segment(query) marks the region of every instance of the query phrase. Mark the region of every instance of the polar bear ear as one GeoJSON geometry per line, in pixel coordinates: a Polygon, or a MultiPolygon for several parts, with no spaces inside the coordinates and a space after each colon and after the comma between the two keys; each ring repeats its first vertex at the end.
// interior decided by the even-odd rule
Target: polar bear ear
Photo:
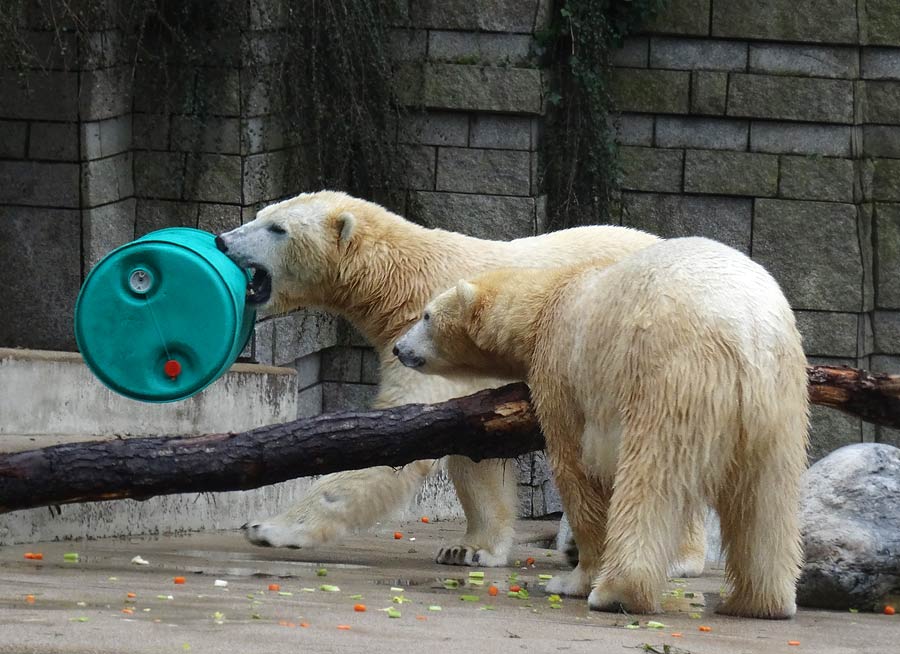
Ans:
{"type": "Polygon", "coordinates": [[[353,214],[349,212],[343,212],[338,217],[336,223],[339,233],[339,240],[342,242],[347,242],[351,239],[356,227],[357,220],[353,214]]]}
{"type": "Polygon", "coordinates": [[[477,292],[477,287],[471,283],[463,279],[458,281],[456,289],[459,303],[462,310],[465,311],[473,305],[475,301],[477,292]]]}

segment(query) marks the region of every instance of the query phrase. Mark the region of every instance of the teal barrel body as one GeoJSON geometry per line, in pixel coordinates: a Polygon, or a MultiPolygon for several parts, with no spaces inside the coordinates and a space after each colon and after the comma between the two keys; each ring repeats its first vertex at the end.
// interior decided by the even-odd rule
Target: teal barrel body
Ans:
{"type": "Polygon", "coordinates": [[[75,337],[88,368],[110,389],[135,400],[160,403],[185,399],[201,391],[228,370],[248,342],[255,322],[255,310],[244,300],[249,275],[218,250],[213,234],[190,228],[168,228],[150,233],[110,252],[91,270],[80,291],[75,308],[75,337]]]}

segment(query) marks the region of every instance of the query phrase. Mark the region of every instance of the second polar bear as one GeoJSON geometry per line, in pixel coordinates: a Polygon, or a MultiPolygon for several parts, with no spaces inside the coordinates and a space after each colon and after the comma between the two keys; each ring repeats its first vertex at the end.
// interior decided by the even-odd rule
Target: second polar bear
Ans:
{"type": "Polygon", "coordinates": [[[795,588],[801,557],[797,511],[799,481],[806,464],[808,413],[806,362],[792,312],[776,282],[758,265],[733,249],[706,239],[688,238],[660,242],[608,267],[589,265],[537,270],[511,269],[488,272],[441,294],[427,305],[422,318],[398,342],[394,350],[404,364],[427,373],[497,370],[528,380],[546,439],[549,458],[581,553],[578,568],[548,585],[548,591],[587,595],[592,609],[658,612],[667,566],[676,556],[680,526],[711,504],[720,514],[727,573],[733,591],[720,610],[725,613],[764,618],[788,618],[796,612],[795,588]]]}

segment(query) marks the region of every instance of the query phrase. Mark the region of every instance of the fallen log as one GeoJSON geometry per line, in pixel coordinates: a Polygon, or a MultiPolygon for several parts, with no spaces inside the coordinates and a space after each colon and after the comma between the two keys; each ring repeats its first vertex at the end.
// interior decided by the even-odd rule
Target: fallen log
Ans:
{"type": "MultiPolygon", "coordinates": [[[[247,432],[196,436],[146,437],[72,443],[9,454],[0,454],[0,513],[48,505],[130,498],[139,500],[163,494],[246,490],[299,477],[374,466],[400,466],[412,461],[458,454],[477,460],[512,457],[543,448],[544,442],[530,404],[528,387],[519,383],[434,405],[409,405],[376,411],[329,414],[255,429],[247,432]]],[[[816,366],[808,367],[810,402],[838,409],[877,424],[900,428],[900,377],[847,368],[816,366]]]]}

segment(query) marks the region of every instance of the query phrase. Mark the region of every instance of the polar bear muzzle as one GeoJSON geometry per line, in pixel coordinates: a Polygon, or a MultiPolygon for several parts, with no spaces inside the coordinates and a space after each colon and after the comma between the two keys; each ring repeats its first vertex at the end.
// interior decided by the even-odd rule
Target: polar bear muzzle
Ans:
{"type": "Polygon", "coordinates": [[[271,297],[272,289],[272,277],[266,268],[257,264],[250,264],[248,267],[251,273],[251,278],[246,287],[246,298],[249,303],[256,305],[261,305],[267,303],[271,297]]]}

